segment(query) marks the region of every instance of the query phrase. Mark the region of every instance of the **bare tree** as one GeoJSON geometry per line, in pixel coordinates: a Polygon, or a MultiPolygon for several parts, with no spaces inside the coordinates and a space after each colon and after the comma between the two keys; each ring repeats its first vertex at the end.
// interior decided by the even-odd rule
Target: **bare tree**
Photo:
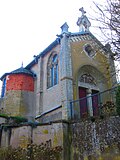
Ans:
{"type": "Polygon", "coordinates": [[[91,19],[98,23],[97,24],[96,27],[100,29],[98,30],[102,32],[101,36],[99,35],[101,40],[105,45],[105,50],[107,47],[109,50],[111,45],[112,54],[110,55],[111,59],[111,60],[115,60],[115,72],[110,74],[112,75],[116,75],[117,81],[118,82],[120,82],[120,0],[105,0],[101,2],[98,3],[97,0],[93,0],[95,1],[93,2],[95,6],[94,14],[90,17],[92,17],[91,19]],[[93,15],[94,15],[96,16],[94,17],[93,15]]]}
{"type": "Polygon", "coordinates": [[[111,45],[113,53],[113,57],[115,60],[119,60],[120,62],[120,0],[106,0],[105,4],[99,4],[96,2],[94,2],[95,5],[97,9],[96,14],[97,12],[97,17],[94,18],[94,20],[99,22],[99,27],[98,27],[101,31],[103,36],[107,43],[109,43],[111,45]]]}

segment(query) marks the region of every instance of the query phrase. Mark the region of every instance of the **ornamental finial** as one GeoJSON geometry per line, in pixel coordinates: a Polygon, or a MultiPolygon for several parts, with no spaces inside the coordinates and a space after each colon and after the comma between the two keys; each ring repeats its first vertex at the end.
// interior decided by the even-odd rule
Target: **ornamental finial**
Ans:
{"type": "Polygon", "coordinates": [[[23,62],[22,60],[21,68],[23,68],[23,62]]]}
{"type": "Polygon", "coordinates": [[[89,30],[89,26],[90,28],[91,24],[86,15],[85,16],[86,12],[82,6],[79,10],[79,12],[80,10],[82,14],[81,17],[78,18],[77,24],[79,27],[79,32],[88,32],[89,30]]]}
{"type": "Polygon", "coordinates": [[[84,16],[86,12],[82,6],[79,10],[80,12],[81,10],[82,16],[84,16]]]}

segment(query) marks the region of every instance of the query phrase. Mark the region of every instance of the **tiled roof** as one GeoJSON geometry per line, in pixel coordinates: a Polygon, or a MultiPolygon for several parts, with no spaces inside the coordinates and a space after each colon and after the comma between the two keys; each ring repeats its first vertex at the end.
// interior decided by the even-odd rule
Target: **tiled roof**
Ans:
{"type": "Polygon", "coordinates": [[[28,74],[33,76],[33,73],[29,70],[26,69],[22,67],[21,67],[9,73],[12,74],[17,74],[21,73],[28,74]]]}
{"type": "Polygon", "coordinates": [[[4,74],[0,79],[0,80],[4,80],[2,79],[8,75],[13,74],[27,74],[32,76],[35,77],[35,74],[29,70],[26,69],[22,67],[19,68],[11,72],[7,73],[4,74]]]}

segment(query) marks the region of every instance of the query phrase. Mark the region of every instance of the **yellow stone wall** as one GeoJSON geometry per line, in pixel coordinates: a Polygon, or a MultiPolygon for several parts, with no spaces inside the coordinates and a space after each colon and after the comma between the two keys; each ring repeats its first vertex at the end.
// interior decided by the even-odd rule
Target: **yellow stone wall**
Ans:
{"type": "Polygon", "coordinates": [[[6,102],[5,107],[4,109],[6,114],[7,113],[9,115],[15,116],[20,115],[20,111],[19,113],[20,107],[21,93],[21,91],[8,91],[6,94],[5,99],[5,104],[6,102]]]}
{"type": "Polygon", "coordinates": [[[73,74],[73,85],[74,95],[74,99],[78,99],[78,91],[77,93],[78,87],[78,79],[80,68],[86,65],[89,65],[93,67],[99,71],[103,76],[106,80],[106,86],[108,87],[104,89],[106,89],[110,88],[112,84],[111,83],[109,64],[109,60],[107,56],[105,55],[103,50],[99,50],[97,46],[97,44],[91,44],[91,41],[87,40],[83,40],[85,41],[73,42],[71,42],[71,54],[72,58],[73,74]],[[94,48],[95,48],[96,53],[94,57],[92,58],[88,56],[84,50],[84,46],[85,44],[89,44],[94,48]]]}

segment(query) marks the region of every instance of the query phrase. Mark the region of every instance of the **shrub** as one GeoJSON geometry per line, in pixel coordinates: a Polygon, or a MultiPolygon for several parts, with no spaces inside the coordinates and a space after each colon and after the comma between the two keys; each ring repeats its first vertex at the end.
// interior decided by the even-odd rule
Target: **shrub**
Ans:
{"type": "Polygon", "coordinates": [[[0,160],[59,160],[60,158],[61,153],[62,149],[60,146],[54,147],[55,148],[48,147],[44,144],[38,145],[32,144],[30,144],[26,147],[28,148],[19,148],[21,147],[15,148],[10,147],[6,148],[0,148],[0,160]]]}
{"type": "Polygon", "coordinates": [[[116,108],[117,106],[116,110],[119,116],[120,116],[120,86],[118,86],[118,88],[116,92],[116,108]]]}
{"type": "Polygon", "coordinates": [[[109,116],[107,115],[111,116],[109,115],[114,115],[116,111],[116,107],[113,101],[107,101],[107,102],[101,105],[101,115],[104,116],[104,115],[109,116]]]}

